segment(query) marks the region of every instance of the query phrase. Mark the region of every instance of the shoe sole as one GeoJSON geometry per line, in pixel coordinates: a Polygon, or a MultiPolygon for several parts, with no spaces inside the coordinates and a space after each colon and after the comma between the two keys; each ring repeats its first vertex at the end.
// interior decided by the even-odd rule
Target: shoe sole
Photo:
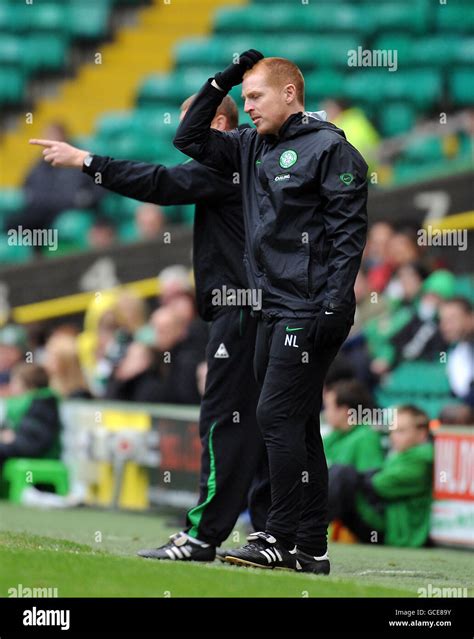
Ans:
{"type": "Polygon", "coordinates": [[[244,567],[255,568],[267,569],[274,570],[281,570],[295,572],[300,572],[295,569],[284,567],[265,565],[259,564],[242,559],[231,556],[225,556],[221,561],[235,565],[244,567]]]}

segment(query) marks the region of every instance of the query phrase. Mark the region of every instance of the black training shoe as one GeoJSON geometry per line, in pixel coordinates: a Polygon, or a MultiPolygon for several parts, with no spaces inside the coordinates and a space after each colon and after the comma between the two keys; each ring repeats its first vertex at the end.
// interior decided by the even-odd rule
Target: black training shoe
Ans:
{"type": "Polygon", "coordinates": [[[270,534],[263,532],[256,532],[247,537],[248,543],[240,548],[225,551],[224,561],[232,564],[250,567],[257,567],[271,569],[284,569],[297,570],[296,553],[296,548],[291,551],[286,549],[270,534]]]}
{"type": "Polygon", "coordinates": [[[327,553],[320,557],[314,557],[298,549],[297,548],[296,559],[299,566],[298,571],[308,573],[329,575],[330,571],[330,561],[327,553]]]}
{"type": "Polygon", "coordinates": [[[162,546],[155,549],[147,549],[138,551],[137,555],[148,559],[169,560],[191,561],[210,562],[214,561],[216,552],[215,547],[198,540],[188,535],[184,532],[179,532],[169,537],[171,541],[162,546]]]}
{"type": "MultiPolygon", "coordinates": [[[[230,549],[226,549],[218,548],[216,550],[216,559],[220,560],[220,561],[224,562],[225,560],[226,555],[230,552],[230,549]]],[[[233,548],[232,551],[234,550],[233,548]]]]}

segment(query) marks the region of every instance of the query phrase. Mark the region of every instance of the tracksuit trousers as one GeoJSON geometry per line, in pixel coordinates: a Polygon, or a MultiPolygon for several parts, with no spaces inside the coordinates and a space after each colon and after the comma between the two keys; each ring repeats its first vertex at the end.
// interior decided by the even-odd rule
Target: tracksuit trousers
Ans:
{"type": "Polygon", "coordinates": [[[248,506],[252,524],[257,531],[264,529],[270,499],[262,489],[253,490],[248,501],[249,490],[259,468],[264,467],[265,449],[262,436],[256,420],[256,411],[259,389],[254,377],[253,362],[255,347],[257,321],[247,308],[234,308],[222,310],[212,322],[206,353],[208,368],[205,391],[201,404],[200,419],[200,435],[202,446],[199,494],[198,504],[187,513],[187,532],[192,536],[217,547],[229,536],[241,512],[248,506]]]}
{"type": "Polygon", "coordinates": [[[321,437],[319,416],[322,403],[322,392],[325,376],[343,341],[336,340],[321,346],[314,337],[317,329],[317,318],[307,319],[261,319],[258,326],[255,359],[255,374],[262,387],[257,409],[257,419],[263,435],[268,456],[271,496],[271,504],[265,529],[290,550],[295,544],[303,551],[316,556],[322,556],[327,550],[328,503],[328,471],[321,437]]]}

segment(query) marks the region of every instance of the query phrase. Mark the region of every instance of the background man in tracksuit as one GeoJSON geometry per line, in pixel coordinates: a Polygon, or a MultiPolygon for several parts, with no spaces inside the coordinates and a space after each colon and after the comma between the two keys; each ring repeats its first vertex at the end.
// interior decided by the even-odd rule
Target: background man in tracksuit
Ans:
{"type": "Polygon", "coordinates": [[[257,409],[257,417],[264,436],[269,462],[272,501],[264,532],[254,533],[244,547],[227,553],[226,562],[265,567],[289,567],[313,572],[328,573],[327,538],[327,469],[319,428],[322,386],[326,372],[352,325],[355,305],[353,288],[366,238],[367,165],[356,149],[349,144],[341,130],[304,112],[304,79],[298,68],[287,59],[263,57],[258,51],[250,50],[240,56],[240,60],[207,82],[196,97],[177,131],[175,145],[186,154],[211,167],[232,169],[240,174],[246,223],[246,261],[251,285],[262,291],[262,319],[258,326],[255,367],[263,386],[257,409]],[[210,130],[209,126],[216,108],[225,94],[241,81],[245,107],[256,127],[230,132],[210,130]]]}
{"type": "MultiPolygon", "coordinates": [[[[256,420],[258,392],[253,373],[253,357],[256,333],[256,321],[248,306],[217,305],[213,291],[225,289],[229,292],[249,288],[243,264],[244,232],[240,186],[231,175],[225,175],[193,161],[172,167],[120,160],[90,154],[66,144],[47,140],[31,140],[45,147],[42,155],[54,166],[78,167],[93,178],[99,175],[103,187],[129,197],[161,205],[195,203],[193,259],[198,309],[202,318],[211,322],[209,339],[206,351],[208,367],[205,392],[201,403],[200,428],[202,451],[199,502],[187,515],[186,530],[171,537],[171,541],[159,548],[140,551],[140,555],[146,558],[205,561],[214,561],[217,546],[229,536],[245,503],[252,480],[265,455],[264,445],[256,420]]],[[[216,106],[209,124],[220,131],[238,126],[238,110],[230,95],[225,102],[216,106]]],[[[249,504],[252,523],[259,530],[264,524],[268,507],[264,484],[257,485],[249,504]]],[[[189,99],[184,103],[183,113],[189,103],[189,99]]]]}

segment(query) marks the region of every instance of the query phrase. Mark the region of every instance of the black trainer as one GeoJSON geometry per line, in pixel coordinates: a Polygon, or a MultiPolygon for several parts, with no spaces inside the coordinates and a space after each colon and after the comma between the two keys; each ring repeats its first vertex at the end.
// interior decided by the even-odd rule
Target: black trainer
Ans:
{"type": "Polygon", "coordinates": [[[182,531],[170,536],[170,542],[162,546],[155,549],[146,549],[138,551],[137,555],[149,559],[190,561],[213,562],[216,554],[215,547],[196,539],[182,531]]]}
{"type": "MultiPolygon", "coordinates": [[[[263,532],[256,532],[247,537],[248,543],[240,548],[225,551],[224,561],[232,564],[250,567],[257,567],[271,569],[282,569],[297,570],[296,549],[290,551],[285,548],[270,534],[263,532]]],[[[219,553],[221,559],[223,553],[219,553]]]]}
{"type": "Polygon", "coordinates": [[[297,562],[301,568],[298,568],[299,571],[308,573],[329,575],[330,571],[330,561],[327,553],[320,557],[312,556],[298,549],[297,548],[296,557],[297,562]]]}

